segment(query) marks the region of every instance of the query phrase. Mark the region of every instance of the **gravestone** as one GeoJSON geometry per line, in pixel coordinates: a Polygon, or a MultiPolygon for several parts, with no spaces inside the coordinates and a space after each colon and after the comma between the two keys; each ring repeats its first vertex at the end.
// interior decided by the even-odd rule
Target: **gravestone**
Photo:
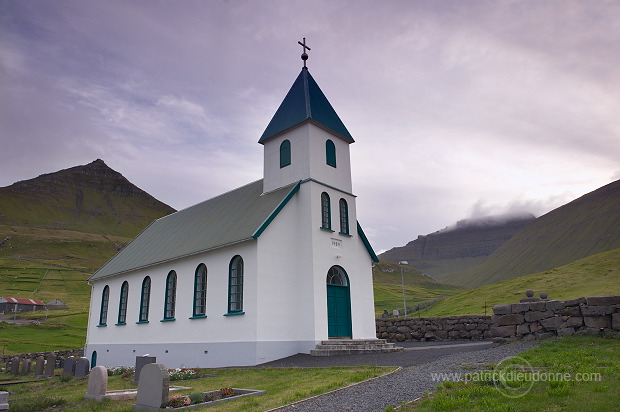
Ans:
{"type": "Polygon", "coordinates": [[[57,356],[55,362],[55,369],[63,369],[64,367],[64,358],[61,356],[57,356]]]}
{"type": "Polygon", "coordinates": [[[139,383],[140,373],[143,367],[147,364],[156,363],[156,357],[154,356],[143,355],[145,356],[138,356],[137,355],[135,364],[134,381],[133,383],[139,383]]]}
{"type": "Polygon", "coordinates": [[[99,365],[94,367],[90,372],[88,383],[88,390],[85,396],[86,399],[92,399],[98,401],[103,400],[107,390],[108,383],[108,379],[107,368],[103,366],[99,365]]]}
{"type": "Polygon", "coordinates": [[[40,378],[44,376],[44,372],[45,360],[43,356],[38,356],[36,362],[34,371],[34,375],[36,378],[40,378]]]}
{"type": "Polygon", "coordinates": [[[73,376],[75,372],[75,367],[76,359],[72,356],[70,356],[70,357],[64,360],[63,373],[63,375],[68,375],[73,376]]]}
{"type": "Polygon", "coordinates": [[[12,375],[17,376],[19,373],[20,360],[18,357],[14,357],[11,362],[11,373],[12,375]]]}
{"type": "Polygon", "coordinates": [[[8,398],[9,392],[4,391],[0,391],[0,411],[8,411],[9,409],[8,398]]]}
{"type": "Polygon", "coordinates": [[[56,362],[57,358],[53,353],[47,356],[45,372],[45,376],[50,377],[54,376],[55,369],[56,367],[56,362]]]}
{"type": "Polygon", "coordinates": [[[139,410],[156,410],[160,408],[163,403],[167,402],[169,393],[169,374],[167,369],[163,364],[154,363],[146,364],[142,369],[140,379],[138,386],[137,399],[134,409],[139,410]]]}
{"type": "Polygon", "coordinates": [[[82,378],[87,376],[89,372],[90,368],[90,362],[87,358],[83,357],[78,359],[77,359],[75,363],[74,376],[78,378],[82,378]]]}
{"type": "Polygon", "coordinates": [[[22,362],[21,370],[21,374],[29,374],[31,371],[31,360],[29,359],[24,359],[22,362]]]}

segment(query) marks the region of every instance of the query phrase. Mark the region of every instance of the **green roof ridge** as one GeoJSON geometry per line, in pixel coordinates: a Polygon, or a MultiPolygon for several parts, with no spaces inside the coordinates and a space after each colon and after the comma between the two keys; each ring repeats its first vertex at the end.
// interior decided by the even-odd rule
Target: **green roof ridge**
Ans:
{"type": "Polygon", "coordinates": [[[351,144],[355,141],[314,79],[313,78],[306,67],[304,67],[290,89],[259,140],[259,143],[263,143],[267,140],[274,136],[306,121],[311,120],[329,130],[351,144]]]}

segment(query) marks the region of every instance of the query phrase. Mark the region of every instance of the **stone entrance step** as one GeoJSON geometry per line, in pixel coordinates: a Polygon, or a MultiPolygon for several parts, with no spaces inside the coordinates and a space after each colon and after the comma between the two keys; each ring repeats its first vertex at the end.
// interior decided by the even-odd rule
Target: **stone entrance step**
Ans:
{"type": "Polygon", "coordinates": [[[384,339],[330,339],[317,344],[315,349],[311,350],[311,356],[318,356],[348,355],[355,354],[394,352],[404,350],[402,347],[398,347],[393,343],[389,343],[384,339]]]}

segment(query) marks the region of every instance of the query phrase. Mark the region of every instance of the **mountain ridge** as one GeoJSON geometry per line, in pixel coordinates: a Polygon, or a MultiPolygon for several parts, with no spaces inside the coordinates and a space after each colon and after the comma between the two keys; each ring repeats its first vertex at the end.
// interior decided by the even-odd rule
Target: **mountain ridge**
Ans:
{"type": "Polygon", "coordinates": [[[476,287],[523,275],[549,270],[592,255],[620,248],[620,179],[601,187],[549,212],[532,222],[496,250],[480,264],[463,272],[453,274],[450,282],[469,287],[476,287]]]}
{"type": "Polygon", "coordinates": [[[404,246],[393,248],[379,255],[380,259],[394,262],[407,261],[409,265],[417,268],[427,273],[440,282],[450,282],[450,273],[467,269],[478,264],[519,231],[536,218],[531,214],[522,214],[517,215],[489,216],[477,219],[468,219],[460,220],[456,224],[426,235],[419,235],[417,239],[409,242],[404,246]]]}
{"type": "Polygon", "coordinates": [[[133,184],[120,173],[107,166],[103,160],[98,159],[86,165],[77,166],[25,180],[0,188],[0,225],[10,225],[51,229],[64,229],[132,237],[154,220],[176,210],[153,197],[133,184]]]}

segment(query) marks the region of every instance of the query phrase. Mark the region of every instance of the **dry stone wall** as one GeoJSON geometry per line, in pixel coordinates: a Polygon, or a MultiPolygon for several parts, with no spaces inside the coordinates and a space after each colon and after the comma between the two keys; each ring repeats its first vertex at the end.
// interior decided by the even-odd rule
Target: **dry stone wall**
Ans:
{"type": "Polygon", "coordinates": [[[499,342],[519,340],[532,340],[543,339],[551,337],[585,333],[586,334],[613,334],[620,335],[620,294],[610,296],[598,296],[561,301],[532,298],[523,298],[520,303],[493,306],[493,325],[490,330],[495,342],[499,342]]]}
{"type": "Polygon", "coordinates": [[[465,315],[461,316],[415,318],[396,318],[376,319],[377,338],[398,342],[407,341],[432,341],[455,340],[475,340],[488,339],[492,338],[491,332],[492,322],[491,316],[475,315],[465,315]]]}
{"type": "Polygon", "coordinates": [[[40,356],[46,357],[50,355],[54,355],[58,357],[66,358],[70,356],[81,357],[85,354],[83,348],[77,348],[79,349],[64,350],[43,352],[29,353],[18,354],[10,355],[0,355],[0,363],[6,362],[16,357],[20,359],[36,359],[40,356]]]}
{"type": "Polygon", "coordinates": [[[385,339],[392,342],[419,341],[468,340],[492,339],[497,343],[520,340],[534,340],[574,334],[611,334],[620,335],[620,294],[610,296],[598,296],[561,301],[529,297],[524,298],[518,303],[493,306],[494,316],[470,315],[443,317],[409,318],[384,318],[376,320],[376,338],[385,339]]]}

